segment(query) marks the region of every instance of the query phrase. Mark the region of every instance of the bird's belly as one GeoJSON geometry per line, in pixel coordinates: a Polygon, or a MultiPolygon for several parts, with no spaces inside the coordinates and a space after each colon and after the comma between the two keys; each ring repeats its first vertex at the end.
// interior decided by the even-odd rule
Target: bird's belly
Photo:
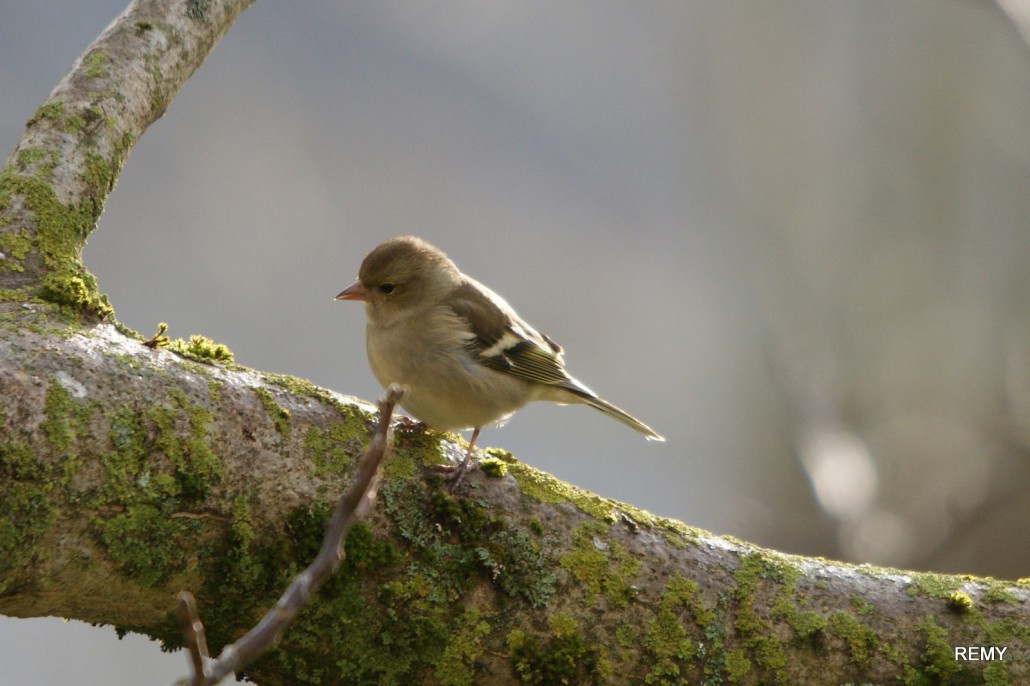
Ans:
{"type": "Polygon", "coordinates": [[[472,359],[468,352],[421,341],[401,341],[379,340],[377,345],[368,347],[369,363],[377,380],[385,389],[392,383],[398,383],[407,389],[401,404],[406,411],[432,428],[443,430],[460,430],[485,426],[501,422],[531,399],[531,384],[487,368],[472,359]]]}

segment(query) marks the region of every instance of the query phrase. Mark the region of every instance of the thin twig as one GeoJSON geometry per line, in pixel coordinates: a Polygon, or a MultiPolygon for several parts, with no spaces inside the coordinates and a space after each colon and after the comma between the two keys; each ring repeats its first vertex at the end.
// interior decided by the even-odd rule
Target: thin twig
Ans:
{"type": "Polygon", "coordinates": [[[368,514],[374,502],[380,476],[379,467],[389,448],[389,432],[392,414],[404,391],[393,384],[379,403],[379,420],[369,445],[360,458],[353,482],[338,502],[328,525],[322,547],[310,565],[294,578],[276,604],[250,631],[234,643],[226,646],[218,657],[212,660],[208,657],[203,625],[198,616],[192,594],[185,591],[179,594],[181,620],[193,670],[193,677],[177,681],[176,686],[213,686],[229,674],[241,669],[277,642],[283,631],[294,619],[305,602],[336,569],[343,559],[346,534],[354,523],[368,514]]]}
{"type": "Polygon", "coordinates": [[[179,603],[179,615],[189,653],[193,675],[203,675],[205,663],[209,658],[204,627],[198,616],[195,599],[189,591],[181,591],[178,597],[179,603]]]}

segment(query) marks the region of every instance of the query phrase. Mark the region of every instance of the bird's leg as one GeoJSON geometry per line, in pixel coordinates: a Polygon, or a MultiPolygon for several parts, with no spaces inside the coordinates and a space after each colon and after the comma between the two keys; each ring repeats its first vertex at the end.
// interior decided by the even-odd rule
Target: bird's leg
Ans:
{"type": "Polygon", "coordinates": [[[473,432],[464,459],[456,466],[439,466],[438,470],[448,473],[445,479],[450,482],[449,490],[453,492],[462,482],[465,474],[471,467],[475,468],[471,460],[477,438],[481,429],[477,427],[473,432]]]}

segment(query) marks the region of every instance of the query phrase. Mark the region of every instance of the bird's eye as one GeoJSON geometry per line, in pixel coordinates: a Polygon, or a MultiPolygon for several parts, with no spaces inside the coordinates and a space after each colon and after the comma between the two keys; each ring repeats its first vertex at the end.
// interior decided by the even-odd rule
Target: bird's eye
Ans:
{"type": "Polygon", "coordinates": [[[395,289],[395,285],[391,283],[385,283],[379,286],[380,291],[385,294],[391,294],[395,289]]]}

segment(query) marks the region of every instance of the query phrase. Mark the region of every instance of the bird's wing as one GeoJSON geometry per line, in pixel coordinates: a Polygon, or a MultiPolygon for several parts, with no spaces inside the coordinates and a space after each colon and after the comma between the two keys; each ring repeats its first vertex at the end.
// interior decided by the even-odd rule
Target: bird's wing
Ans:
{"type": "Polygon", "coordinates": [[[561,346],[545,335],[538,332],[522,320],[502,298],[480,284],[470,279],[453,292],[448,304],[454,313],[468,322],[467,347],[477,361],[486,367],[530,381],[564,388],[578,394],[595,395],[565,372],[561,346]]]}
{"type": "Polygon", "coordinates": [[[561,347],[554,341],[526,324],[501,297],[469,278],[451,294],[446,303],[453,314],[467,322],[464,340],[471,357],[485,367],[532,382],[546,385],[556,390],[545,399],[560,403],[572,401],[582,402],[611,416],[653,440],[664,441],[663,437],[635,417],[606,401],[565,371],[561,347]]]}

